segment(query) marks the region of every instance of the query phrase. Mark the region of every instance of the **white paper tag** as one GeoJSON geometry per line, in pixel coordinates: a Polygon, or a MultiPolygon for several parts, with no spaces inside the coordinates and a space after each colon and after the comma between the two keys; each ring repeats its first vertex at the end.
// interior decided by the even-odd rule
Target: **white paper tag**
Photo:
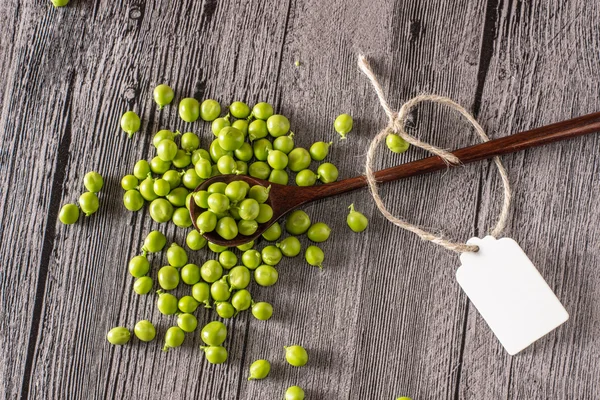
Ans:
{"type": "Polygon", "coordinates": [[[460,255],[461,265],[456,272],[457,281],[509,354],[516,354],[566,321],[570,316],[538,271],[518,244],[510,238],[503,238],[498,240],[490,235],[483,239],[473,238],[466,243],[479,246],[479,251],[475,253],[467,252],[460,255]]]}

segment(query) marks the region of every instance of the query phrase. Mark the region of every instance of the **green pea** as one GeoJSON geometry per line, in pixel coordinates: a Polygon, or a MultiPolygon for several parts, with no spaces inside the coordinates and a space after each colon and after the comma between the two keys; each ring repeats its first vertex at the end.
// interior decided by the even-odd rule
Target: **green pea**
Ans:
{"type": "Polygon", "coordinates": [[[232,156],[234,152],[224,150],[220,145],[218,139],[215,139],[211,144],[209,148],[209,151],[212,161],[216,163],[222,156],[227,155],[232,156]]]}
{"type": "Polygon", "coordinates": [[[224,301],[228,300],[230,296],[230,288],[225,277],[213,283],[210,287],[210,291],[212,299],[217,302],[224,301]]]}
{"type": "Polygon", "coordinates": [[[234,154],[237,159],[241,161],[246,162],[250,161],[253,156],[253,150],[252,146],[248,143],[244,142],[239,148],[234,151],[234,154]]]}
{"type": "Polygon", "coordinates": [[[84,192],[79,198],[79,206],[86,216],[89,216],[93,214],[98,210],[99,206],[99,202],[98,198],[96,194],[91,192],[84,192]]]}
{"type": "Polygon", "coordinates": [[[123,177],[121,181],[121,185],[124,190],[131,190],[137,188],[139,181],[134,175],[127,175],[123,177]]]}
{"type": "Polygon", "coordinates": [[[265,120],[265,121],[270,117],[272,116],[274,111],[272,106],[269,104],[265,102],[259,102],[253,107],[252,111],[252,115],[259,120],[265,120]]]}
{"type": "Polygon", "coordinates": [[[250,198],[244,200],[239,204],[238,208],[239,216],[244,220],[250,221],[256,219],[260,212],[260,204],[255,200],[250,198]]]}
{"type": "Polygon", "coordinates": [[[215,306],[215,310],[220,317],[226,319],[232,318],[235,314],[236,312],[235,308],[228,302],[217,302],[215,306]]]}
{"type": "Polygon", "coordinates": [[[230,270],[228,275],[231,289],[235,290],[244,289],[250,284],[251,276],[249,269],[243,266],[236,266],[230,270]]]}
{"type": "Polygon", "coordinates": [[[315,185],[318,176],[314,172],[309,169],[304,169],[300,171],[299,171],[296,176],[296,184],[299,186],[306,187],[315,185]]]}
{"type": "Polygon", "coordinates": [[[224,194],[228,197],[231,202],[237,202],[242,200],[246,197],[248,189],[248,184],[243,181],[233,181],[227,185],[224,194]]]}
{"type": "Polygon", "coordinates": [[[271,115],[267,120],[267,127],[268,131],[273,137],[277,137],[285,135],[289,132],[290,124],[289,119],[282,115],[271,115]]]}
{"type": "Polygon", "coordinates": [[[214,260],[208,260],[202,265],[201,270],[201,276],[203,280],[209,283],[212,283],[220,279],[223,273],[223,269],[221,265],[218,261],[214,260]]]}
{"type": "Polygon", "coordinates": [[[228,270],[234,267],[237,263],[238,259],[236,255],[231,251],[227,250],[222,252],[219,255],[219,262],[223,268],[228,269],[228,270]]]}
{"type": "Polygon", "coordinates": [[[114,345],[123,345],[129,342],[131,334],[127,328],[123,327],[115,327],[108,332],[106,337],[109,342],[114,345]]]}
{"type": "Polygon", "coordinates": [[[63,7],[69,4],[69,0],[51,0],[52,3],[54,7],[63,7]]]}
{"type": "Polygon", "coordinates": [[[231,298],[231,303],[237,311],[243,311],[249,309],[252,303],[252,299],[249,291],[245,289],[242,289],[235,292],[231,298]]]}
{"type": "Polygon", "coordinates": [[[294,236],[290,236],[280,242],[276,245],[281,251],[284,256],[289,257],[295,257],[300,253],[301,249],[301,245],[299,240],[294,236]]]}
{"type": "Polygon", "coordinates": [[[133,287],[134,292],[138,294],[139,295],[144,295],[148,293],[152,290],[153,282],[152,278],[151,278],[147,276],[143,276],[135,280],[133,287]]]}
{"type": "Polygon", "coordinates": [[[203,179],[199,177],[196,173],[195,169],[191,168],[187,170],[186,171],[182,177],[182,181],[185,187],[192,190],[196,188],[198,186],[203,182],[203,179]]]}
{"type": "Polygon", "coordinates": [[[403,397],[399,397],[395,400],[411,400],[411,398],[410,397],[402,396],[403,397]]]}
{"type": "Polygon", "coordinates": [[[250,188],[248,195],[248,197],[255,200],[259,203],[265,203],[269,196],[269,194],[271,187],[265,187],[261,185],[255,185],[250,188]]]}
{"type": "Polygon", "coordinates": [[[228,247],[224,246],[221,246],[214,243],[208,242],[208,246],[210,250],[216,253],[220,253],[227,250],[228,247]]]}
{"type": "Polygon", "coordinates": [[[202,191],[193,192],[193,198],[196,205],[202,208],[207,209],[208,207],[208,198],[210,195],[210,193],[204,190],[200,190],[202,191]]]}
{"type": "Polygon", "coordinates": [[[230,217],[225,217],[218,220],[216,226],[215,230],[223,239],[230,240],[236,237],[238,233],[238,228],[236,223],[234,219],[230,217]]]}
{"type": "Polygon", "coordinates": [[[170,290],[174,289],[178,286],[179,282],[179,274],[176,268],[172,266],[164,266],[159,270],[158,275],[158,282],[162,289],[166,290],[170,290]]]}
{"type": "Polygon", "coordinates": [[[298,172],[309,167],[311,162],[311,158],[310,154],[305,148],[297,147],[291,151],[288,155],[288,160],[289,158],[288,165],[289,169],[295,172],[298,172]]]}
{"type": "Polygon", "coordinates": [[[272,266],[268,265],[260,265],[254,272],[254,279],[258,285],[266,287],[274,285],[278,279],[278,273],[276,269],[272,266]]]}
{"type": "Polygon", "coordinates": [[[150,263],[145,255],[139,255],[132,258],[128,264],[128,268],[130,273],[133,277],[138,278],[147,275],[150,269],[150,263]]]}
{"type": "Polygon", "coordinates": [[[153,97],[155,102],[159,105],[159,109],[162,109],[166,105],[170,104],[174,97],[174,91],[168,85],[164,84],[160,84],[154,88],[153,93],[153,97]]]}
{"type": "Polygon", "coordinates": [[[266,302],[256,302],[252,307],[251,311],[254,317],[259,320],[269,320],[272,316],[273,312],[273,308],[272,305],[266,302]]]}
{"type": "Polygon", "coordinates": [[[175,210],[172,217],[172,220],[175,225],[181,228],[187,228],[191,226],[192,222],[190,214],[188,208],[183,207],[175,210]]]}
{"type": "Polygon", "coordinates": [[[229,119],[225,117],[220,117],[222,118],[217,118],[213,120],[211,125],[211,129],[214,135],[217,136],[221,129],[225,128],[223,127],[231,126],[229,119]]]}
{"type": "Polygon", "coordinates": [[[200,158],[195,165],[195,171],[198,176],[203,179],[207,179],[211,177],[212,173],[212,165],[210,161],[203,158],[200,158]]]}
{"type": "Polygon", "coordinates": [[[156,330],[154,326],[150,321],[146,320],[141,321],[137,322],[134,328],[134,333],[138,339],[144,342],[150,342],[155,338],[156,334],[156,330]]]}
{"type": "Polygon", "coordinates": [[[257,360],[251,364],[250,369],[250,375],[247,380],[258,380],[263,379],[267,377],[270,371],[270,363],[266,360],[257,360]]]}
{"type": "Polygon", "coordinates": [[[159,223],[164,223],[170,221],[172,217],[173,213],[173,207],[170,202],[164,199],[160,198],[152,201],[149,207],[149,211],[151,218],[155,221],[159,223]]]}
{"type": "Polygon", "coordinates": [[[223,155],[217,162],[217,168],[220,173],[226,175],[235,173],[237,165],[235,159],[231,156],[227,155],[223,155]]]}
{"type": "Polygon", "coordinates": [[[411,145],[407,142],[397,134],[388,134],[386,137],[386,145],[392,152],[396,153],[401,154],[407,151],[410,146],[411,145]]]}
{"type": "Polygon", "coordinates": [[[172,189],[168,195],[167,194],[166,198],[170,204],[176,207],[181,207],[185,206],[185,204],[186,198],[189,193],[189,192],[186,188],[182,187],[177,187],[179,188],[172,189]]]}
{"type": "Polygon", "coordinates": [[[306,365],[308,361],[308,354],[306,350],[302,346],[296,345],[290,346],[284,346],[285,352],[285,356],[286,360],[289,364],[293,366],[300,367],[306,365]]]}
{"type": "Polygon", "coordinates": [[[242,245],[236,246],[237,249],[244,252],[253,248],[254,246],[254,241],[251,241],[247,243],[242,245]]]}
{"type": "Polygon", "coordinates": [[[285,227],[287,232],[293,235],[300,235],[305,233],[309,229],[311,222],[309,216],[303,211],[299,210],[295,210],[288,216],[286,220],[285,227]]]}
{"type": "Polygon", "coordinates": [[[188,258],[186,251],[180,246],[176,243],[174,243],[167,249],[167,259],[170,265],[174,267],[178,268],[182,267],[187,264],[188,258]]]}
{"type": "Polygon", "coordinates": [[[261,253],[256,250],[252,249],[250,249],[245,251],[242,255],[242,262],[247,268],[251,270],[255,270],[260,264],[261,266],[262,258],[261,253]]]}
{"type": "Polygon", "coordinates": [[[197,318],[193,315],[189,313],[183,313],[178,315],[177,320],[177,326],[185,332],[192,332],[196,330],[198,322],[197,323],[197,318]]]}
{"type": "Polygon", "coordinates": [[[177,298],[173,295],[169,293],[163,293],[159,292],[157,303],[157,307],[159,311],[164,315],[171,315],[175,314],[178,310],[178,302],[177,298]]]}
{"type": "Polygon", "coordinates": [[[197,149],[192,152],[191,159],[193,165],[194,165],[201,159],[207,159],[205,160],[211,161],[211,157],[209,152],[207,150],[203,149],[197,149]]]}
{"type": "Polygon", "coordinates": [[[201,249],[205,247],[207,243],[207,241],[198,231],[194,230],[193,230],[188,233],[188,234],[186,238],[186,243],[188,247],[192,250],[196,251],[201,249]]]}
{"type": "Polygon", "coordinates": [[[200,335],[201,338],[204,343],[210,346],[219,346],[226,340],[227,334],[227,328],[222,322],[218,321],[212,321],[205,325],[202,329],[200,335]]]}
{"type": "Polygon", "coordinates": [[[270,221],[273,215],[273,211],[271,207],[267,204],[259,204],[259,213],[255,219],[259,224],[264,223],[270,221]]]}
{"type": "Polygon", "coordinates": [[[271,172],[268,179],[269,181],[270,182],[282,185],[287,185],[288,181],[289,181],[289,177],[288,173],[284,170],[277,170],[275,169],[271,171],[271,172]]]}
{"type": "Polygon", "coordinates": [[[317,174],[320,180],[324,183],[328,183],[335,182],[338,177],[338,169],[333,164],[329,163],[324,163],[319,166],[317,170],[317,174]]]}
{"type": "Polygon", "coordinates": [[[154,180],[150,175],[140,183],[139,187],[139,191],[143,198],[148,201],[152,201],[158,197],[154,190],[154,180]]]}
{"type": "Polygon", "coordinates": [[[90,192],[94,193],[98,193],[102,189],[104,182],[102,177],[99,173],[91,171],[87,173],[84,177],[84,185],[86,189],[90,192]]]}
{"type": "MultiPolygon", "coordinates": [[[[189,192],[185,200],[185,207],[188,213],[190,212],[192,205],[194,202],[193,198],[194,192],[189,192]]],[[[190,217],[190,225],[188,226],[191,226],[191,214],[190,217]]]]}
{"type": "Polygon", "coordinates": [[[178,307],[181,312],[187,313],[191,313],[195,312],[199,304],[193,297],[188,295],[189,296],[184,296],[178,300],[178,307]]]}
{"type": "Polygon", "coordinates": [[[352,130],[353,124],[353,120],[351,116],[347,114],[341,114],[335,119],[334,123],[334,127],[335,131],[339,133],[342,139],[346,139],[346,135],[352,130]]]}
{"type": "Polygon", "coordinates": [[[273,150],[273,146],[269,140],[262,138],[264,139],[259,139],[253,142],[252,146],[254,154],[257,160],[262,161],[267,161],[269,152],[273,150]]]}
{"type": "Polygon", "coordinates": [[[282,233],[282,229],[278,222],[276,222],[268,228],[265,232],[263,232],[262,236],[265,240],[273,242],[279,239],[282,233]]]}
{"type": "Polygon", "coordinates": [[[135,164],[134,169],[134,174],[133,174],[137,179],[141,180],[146,178],[151,171],[150,164],[145,160],[140,160],[135,164]]]}
{"type": "Polygon", "coordinates": [[[331,230],[328,225],[322,222],[318,222],[311,225],[311,226],[307,232],[307,236],[311,241],[319,243],[325,241],[329,238],[331,230]]]}
{"type": "Polygon", "coordinates": [[[265,264],[274,266],[278,264],[282,257],[282,253],[280,249],[275,246],[272,245],[264,247],[261,253],[262,260],[265,264]]]}
{"type": "Polygon", "coordinates": [[[155,180],[153,184],[153,190],[156,195],[162,197],[166,196],[170,191],[171,189],[169,182],[161,178],[156,180],[155,180]]]}
{"type": "Polygon", "coordinates": [[[287,154],[291,152],[295,146],[293,138],[294,134],[292,131],[289,135],[277,137],[274,141],[273,144],[273,148],[287,154]]]}
{"type": "Polygon", "coordinates": [[[220,346],[210,346],[206,347],[201,345],[201,349],[204,350],[207,361],[212,364],[221,364],[226,362],[228,355],[227,351],[224,347],[220,346]]]}
{"type": "Polygon", "coordinates": [[[220,130],[218,136],[218,141],[219,145],[223,150],[228,151],[233,151],[239,149],[243,145],[244,141],[244,136],[243,132],[236,128],[232,126],[228,127],[225,127],[220,130]]]}
{"type": "Polygon", "coordinates": [[[368,224],[368,220],[361,212],[355,211],[353,203],[349,207],[350,211],[347,217],[347,223],[351,230],[358,233],[363,231],[367,228],[368,224]]]}
{"type": "Polygon", "coordinates": [[[200,107],[200,116],[203,120],[208,122],[213,121],[217,119],[221,113],[221,108],[220,103],[212,99],[208,99],[203,101],[200,107]]]}
{"type": "Polygon", "coordinates": [[[172,161],[175,157],[177,153],[178,148],[174,141],[167,139],[163,139],[159,144],[157,148],[157,154],[159,158],[163,161],[172,161]]]}
{"type": "Polygon", "coordinates": [[[143,250],[150,253],[154,253],[158,252],[162,250],[166,244],[167,240],[164,234],[163,235],[160,231],[152,230],[146,237],[144,241],[143,250]]]}
{"type": "Polygon", "coordinates": [[[165,129],[158,131],[154,136],[152,140],[153,146],[157,148],[162,140],[169,140],[174,141],[176,136],[175,133],[170,130],[166,129],[165,129]]]}
{"type": "Polygon", "coordinates": [[[127,111],[129,112],[124,113],[121,118],[120,123],[122,130],[126,132],[130,138],[139,130],[141,125],[141,121],[139,117],[136,113],[132,111],[127,111]]]}
{"type": "Polygon", "coordinates": [[[267,149],[267,161],[270,167],[277,170],[282,170],[286,168],[288,164],[288,156],[284,152],[277,150],[267,149]]]}
{"type": "Polygon", "coordinates": [[[326,158],[327,154],[328,156],[329,148],[333,142],[326,143],[326,142],[319,141],[312,144],[309,150],[309,152],[313,160],[317,161],[321,161],[326,158]]]}
{"type": "Polygon", "coordinates": [[[192,297],[197,301],[204,304],[206,308],[210,308],[210,286],[205,282],[197,282],[192,288],[192,297]]]}
{"type": "Polygon", "coordinates": [[[165,344],[162,351],[167,351],[171,348],[173,348],[181,346],[185,338],[185,334],[183,330],[179,327],[170,327],[167,331],[165,335],[165,344]]]}
{"type": "Polygon", "coordinates": [[[305,254],[305,258],[306,260],[310,265],[319,267],[321,269],[323,268],[322,263],[324,259],[324,254],[322,250],[318,247],[313,245],[314,246],[309,246],[306,250],[305,254]]]}
{"type": "Polygon", "coordinates": [[[132,211],[139,211],[144,205],[144,197],[140,194],[138,190],[128,190],[123,197],[123,202],[127,210],[132,211]]]}
{"type": "Polygon", "coordinates": [[[200,145],[200,140],[198,136],[194,133],[192,132],[185,132],[181,137],[181,142],[180,144],[182,149],[188,152],[191,152],[197,149],[200,145]]]}
{"type": "Polygon", "coordinates": [[[207,202],[209,208],[213,213],[218,214],[224,213],[228,210],[230,206],[230,202],[228,197],[223,194],[219,193],[213,193],[208,197],[207,202]]]}
{"type": "Polygon", "coordinates": [[[231,126],[239,130],[243,133],[244,137],[248,134],[249,122],[247,119],[237,119],[239,120],[234,121],[231,126]]]}
{"type": "Polygon", "coordinates": [[[250,110],[249,106],[245,103],[240,101],[236,101],[231,104],[229,108],[229,112],[233,117],[241,119],[247,118],[250,114],[250,110]]]}
{"type": "Polygon", "coordinates": [[[160,158],[159,156],[153,158],[150,162],[150,168],[153,173],[158,174],[163,174],[167,172],[171,166],[171,161],[165,161],[160,158]]]}
{"type": "Polygon", "coordinates": [[[193,285],[200,281],[201,276],[200,275],[200,267],[195,264],[190,263],[185,265],[180,271],[181,279],[183,282],[189,285],[193,285]]]}
{"type": "Polygon", "coordinates": [[[189,123],[194,122],[199,118],[200,114],[200,104],[196,99],[192,98],[185,98],[180,101],[178,108],[180,118],[189,123]]]}
{"type": "MultiPolygon", "coordinates": [[[[74,204],[65,204],[61,209],[59,213],[59,220],[64,224],[73,224],[78,221],[79,215],[79,208],[74,204]]],[[[142,204],[143,206],[143,199],[142,204]]]]}
{"type": "Polygon", "coordinates": [[[163,174],[162,179],[169,183],[169,191],[173,190],[177,188],[178,188],[181,183],[181,176],[182,174],[177,171],[173,170],[169,170],[163,174]]]}
{"type": "Polygon", "coordinates": [[[287,389],[285,393],[284,400],[304,400],[305,398],[305,393],[301,387],[297,386],[292,386],[287,389]]]}

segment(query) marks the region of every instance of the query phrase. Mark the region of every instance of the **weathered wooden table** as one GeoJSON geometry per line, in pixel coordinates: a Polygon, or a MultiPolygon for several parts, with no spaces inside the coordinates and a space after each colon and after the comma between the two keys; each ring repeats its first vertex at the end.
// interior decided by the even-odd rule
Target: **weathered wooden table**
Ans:
{"type": "MultiPolygon", "coordinates": [[[[273,303],[277,314],[266,324],[245,314],[230,322],[229,363],[211,367],[201,357],[198,334],[188,337],[183,347],[163,354],[159,342],[113,347],[104,340],[107,330],[116,325],[132,326],[140,319],[150,318],[159,328],[159,339],[174,322],[156,311],[153,296],[136,296],[126,266],[148,232],[157,226],[145,211],[133,214],[123,209],[120,179],[138,159],[151,157],[150,136],[160,128],[195,130],[206,145],[212,136],[206,124],[187,125],[177,118],[176,106],[158,111],[151,98],[153,86],[164,81],[174,87],[178,96],[213,97],[225,104],[233,100],[268,101],[291,118],[298,145],[307,146],[319,139],[334,140],[330,158],[347,178],[361,173],[368,142],[386,122],[372,90],[355,65],[358,52],[368,55],[394,107],[421,91],[447,95],[469,108],[494,137],[600,110],[600,9],[596,2],[518,1],[284,1],[271,3],[242,1],[73,1],[67,8],[55,9],[46,1],[26,2],[7,0],[0,5],[0,180],[1,243],[0,264],[0,390],[2,398],[76,399],[280,399],[287,385],[303,385],[310,399],[394,399],[402,394],[418,399],[591,399],[600,397],[600,292],[598,231],[600,192],[598,182],[600,137],[595,135],[503,157],[516,193],[507,233],[521,244],[572,316],[566,324],[515,357],[509,357],[454,281],[458,257],[391,225],[379,213],[365,190],[306,207],[310,215],[333,226],[333,239],[323,245],[327,257],[323,273],[298,259],[282,261],[278,286],[252,289],[254,296],[273,303]],[[92,169],[107,177],[98,214],[67,227],[56,221],[60,205],[75,201],[83,189],[82,176],[92,169]],[[284,364],[282,345],[301,342],[312,354],[308,367],[295,369],[284,364]],[[370,218],[370,228],[362,234],[351,233],[344,224],[348,205],[352,202],[370,218]],[[119,128],[119,116],[131,108],[143,117],[142,130],[131,141],[119,128]],[[272,374],[266,381],[246,382],[248,364],[259,357],[273,360],[272,374]],[[355,116],[355,127],[347,141],[339,141],[332,129],[333,118],[343,111],[355,116]]],[[[486,162],[381,187],[392,211],[424,226],[437,227],[456,240],[485,234],[493,224],[500,204],[501,185],[493,164],[486,162]]],[[[448,149],[477,142],[464,120],[440,107],[425,106],[414,116],[419,136],[448,149]]],[[[383,168],[426,155],[416,148],[400,157],[381,148],[378,164],[383,168]]],[[[186,233],[169,224],[167,237],[182,243],[186,233]]],[[[202,250],[191,257],[199,264],[213,255],[202,250]]],[[[215,314],[198,312],[202,324],[215,314]]],[[[156,268],[166,261],[158,257],[152,262],[156,268]]]]}

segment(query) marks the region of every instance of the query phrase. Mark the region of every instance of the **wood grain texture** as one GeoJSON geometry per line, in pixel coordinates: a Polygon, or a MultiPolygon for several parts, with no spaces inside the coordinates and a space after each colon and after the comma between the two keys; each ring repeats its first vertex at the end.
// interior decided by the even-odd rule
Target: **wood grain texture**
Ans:
{"type": "MultiPolygon", "coordinates": [[[[592,2],[499,2],[495,0],[430,1],[286,1],[267,4],[237,0],[97,2],[73,1],[69,7],[57,10],[47,4],[10,1],[0,4],[0,16],[6,25],[0,36],[0,224],[0,398],[81,399],[278,399],[290,384],[305,387],[309,399],[392,399],[404,394],[416,399],[592,399],[600,392],[598,358],[600,279],[595,271],[600,255],[597,244],[598,148],[600,137],[592,136],[504,157],[516,193],[508,234],[521,244],[572,316],[565,325],[518,356],[508,356],[453,280],[458,257],[389,224],[377,211],[367,191],[354,192],[304,208],[314,221],[324,221],[333,228],[332,239],[324,244],[327,265],[322,272],[297,259],[281,261],[279,282],[274,288],[251,287],[254,298],[273,303],[276,316],[264,324],[245,313],[229,322],[229,363],[219,366],[208,366],[198,349],[198,334],[188,335],[182,348],[163,353],[159,343],[113,347],[104,340],[107,331],[118,324],[132,328],[139,319],[150,319],[157,325],[159,342],[175,319],[158,314],[152,296],[136,296],[126,265],[150,230],[160,228],[170,240],[183,244],[186,231],[154,224],[146,211],[132,214],[122,208],[120,180],[139,158],[151,158],[150,135],[162,128],[196,131],[206,147],[213,136],[207,124],[183,124],[173,106],[158,112],[150,95],[155,84],[169,82],[179,97],[215,98],[225,105],[234,100],[268,101],[291,119],[298,145],[307,147],[316,140],[334,140],[329,160],[339,166],[341,179],[361,174],[368,142],[386,121],[371,87],[355,66],[358,52],[367,54],[394,108],[421,91],[446,95],[474,111],[492,138],[600,110],[598,53],[600,32],[599,8],[592,2]],[[78,200],[84,173],[94,169],[107,178],[99,213],[70,227],[56,222],[61,204],[78,200]],[[304,344],[312,361],[300,370],[284,364],[283,345],[304,344]],[[118,127],[121,114],[131,108],[143,118],[142,131],[129,141],[118,127]],[[368,231],[351,234],[344,221],[351,202],[371,219],[368,231]],[[261,357],[273,361],[272,375],[265,381],[246,382],[249,363],[261,357]],[[338,140],[331,123],[341,111],[355,115],[355,127],[346,141],[338,140]]],[[[381,187],[381,194],[392,212],[461,240],[488,232],[500,205],[500,182],[493,167],[485,162],[381,187]]],[[[477,142],[468,125],[449,111],[425,104],[411,119],[422,138],[450,150],[477,142]]],[[[399,157],[381,147],[378,169],[427,156],[416,148],[399,157]]],[[[190,255],[199,264],[215,255],[203,250],[190,255]]],[[[152,256],[153,276],[166,261],[164,255],[152,256]]],[[[214,314],[198,310],[200,325],[214,318],[214,314]]]]}

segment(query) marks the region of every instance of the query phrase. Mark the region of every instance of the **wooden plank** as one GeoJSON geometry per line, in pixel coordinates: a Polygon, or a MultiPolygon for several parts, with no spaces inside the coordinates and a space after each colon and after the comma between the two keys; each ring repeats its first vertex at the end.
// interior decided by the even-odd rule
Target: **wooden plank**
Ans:
{"type": "MultiPolygon", "coordinates": [[[[600,350],[596,339],[600,332],[594,320],[600,311],[597,300],[600,289],[600,282],[594,270],[600,258],[600,251],[595,242],[599,212],[595,204],[600,192],[597,185],[599,136],[588,136],[567,142],[504,157],[515,195],[510,221],[505,234],[518,241],[570,313],[570,321],[515,357],[508,356],[473,307],[469,307],[467,329],[459,398],[506,398],[510,399],[595,398],[600,389],[600,372],[596,362],[600,350]]],[[[496,29],[498,37],[493,46],[493,56],[482,97],[481,119],[492,136],[495,137],[600,110],[598,98],[600,69],[590,49],[598,49],[598,5],[586,2],[563,3],[551,1],[531,3],[501,2],[496,29]]],[[[489,166],[482,188],[482,207],[477,230],[482,234],[491,226],[499,208],[501,192],[495,169],[489,166]]]]}

